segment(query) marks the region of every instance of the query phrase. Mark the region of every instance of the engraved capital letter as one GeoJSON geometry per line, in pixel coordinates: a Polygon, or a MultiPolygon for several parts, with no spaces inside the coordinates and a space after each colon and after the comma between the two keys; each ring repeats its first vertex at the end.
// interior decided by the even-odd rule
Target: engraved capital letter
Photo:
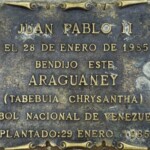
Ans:
{"type": "Polygon", "coordinates": [[[123,21],[122,25],[123,29],[122,33],[128,35],[129,37],[131,33],[132,35],[132,23],[128,22],[124,20],[123,21]]]}

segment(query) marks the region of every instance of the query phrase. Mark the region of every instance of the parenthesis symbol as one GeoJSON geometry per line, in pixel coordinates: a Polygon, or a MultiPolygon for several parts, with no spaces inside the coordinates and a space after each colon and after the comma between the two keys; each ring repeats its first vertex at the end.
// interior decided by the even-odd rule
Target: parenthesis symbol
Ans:
{"type": "Polygon", "coordinates": [[[7,98],[8,94],[6,93],[4,96],[4,103],[7,104],[7,98]]]}
{"type": "Polygon", "coordinates": [[[141,93],[140,95],[140,104],[144,103],[143,102],[143,97],[141,93]]]}

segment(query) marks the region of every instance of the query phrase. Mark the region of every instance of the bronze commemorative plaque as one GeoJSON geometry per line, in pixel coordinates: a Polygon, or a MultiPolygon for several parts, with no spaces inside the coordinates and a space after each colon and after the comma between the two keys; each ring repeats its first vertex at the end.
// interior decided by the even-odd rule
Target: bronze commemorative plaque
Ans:
{"type": "Polygon", "coordinates": [[[150,40],[150,6],[148,0],[131,0],[109,1],[96,0],[94,1],[62,1],[58,0],[52,1],[4,1],[1,2],[0,11],[0,150],[64,150],[68,149],[105,150],[149,150],[150,144],[150,40]]]}

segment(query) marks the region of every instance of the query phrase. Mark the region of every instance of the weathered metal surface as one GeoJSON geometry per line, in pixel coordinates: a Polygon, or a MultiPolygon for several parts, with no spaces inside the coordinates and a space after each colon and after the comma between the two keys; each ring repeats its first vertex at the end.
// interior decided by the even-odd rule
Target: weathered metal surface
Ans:
{"type": "Polygon", "coordinates": [[[85,5],[81,5],[83,9],[62,10],[62,1],[54,1],[58,3],[39,3],[40,6],[32,10],[16,6],[2,4],[0,11],[0,91],[0,112],[16,112],[20,117],[20,119],[16,121],[0,121],[0,130],[11,130],[12,136],[15,130],[21,131],[22,130],[54,130],[59,132],[62,130],[72,130],[74,135],[70,138],[64,138],[60,137],[54,138],[4,138],[6,137],[0,138],[0,143],[1,147],[8,147],[16,145],[22,145],[31,142],[37,144],[45,142],[48,139],[59,145],[61,141],[65,140],[81,142],[89,141],[98,142],[108,138],[96,137],[78,138],[76,131],[80,129],[83,130],[114,130],[114,136],[108,140],[118,141],[122,141],[132,145],[150,147],[150,137],[146,138],[145,137],[139,138],[130,136],[124,136],[123,131],[126,130],[132,131],[139,130],[150,130],[149,122],[143,121],[114,121],[106,121],[104,115],[105,112],[122,113],[127,112],[131,113],[135,112],[144,113],[149,112],[150,100],[149,102],[150,92],[150,52],[139,52],[135,51],[131,52],[123,52],[123,44],[138,44],[142,45],[148,43],[149,46],[150,26],[150,6],[146,4],[136,5],[124,8],[119,8],[114,1],[95,1],[97,5],[87,11],[85,5]],[[29,86],[29,82],[32,74],[36,74],[36,77],[41,74],[49,76],[53,74],[57,76],[62,74],[67,75],[80,75],[85,74],[86,77],[92,74],[108,74],[106,75],[118,74],[115,87],[110,85],[105,87],[99,86],[73,86],[69,85],[65,86],[29,86]],[[135,95],[139,100],[141,94],[143,97],[143,102],[136,104],[120,103],[122,104],[84,103],[69,104],[68,97],[75,94],[82,95],[98,95],[103,97],[106,95],[135,95]],[[99,34],[73,34],[70,32],[64,35],[63,30],[63,23],[78,23],[80,27],[82,23],[95,23],[98,29],[105,23],[112,25],[112,31],[108,34],[101,33],[99,34]],[[81,121],[27,121],[25,114],[28,112],[36,113],[49,112],[49,113],[54,112],[77,113],[81,117],[81,121]],[[59,103],[36,103],[24,104],[19,102],[11,103],[8,99],[5,105],[3,99],[8,94],[18,95],[37,94],[42,95],[47,94],[52,96],[57,95],[59,99],[59,103]],[[78,69],[35,69],[35,61],[38,60],[78,61],[79,65],[78,69]],[[44,34],[18,34],[20,24],[32,24],[35,26],[39,23],[43,26],[45,24],[54,24],[54,34],[50,35],[44,34]],[[95,52],[60,52],[60,43],[96,44],[97,48],[95,52]],[[114,69],[88,69],[87,64],[89,60],[106,61],[110,60],[114,61],[114,69]],[[99,121],[85,121],[83,118],[83,114],[87,112],[92,112],[99,113],[100,119],[99,121]],[[41,43],[56,44],[56,52],[41,52],[41,43]],[[103,52],[103,43],[117,43],[117,52],[103,52]],[[4,44],[7,43],[15,44],[19,52],[4,52],[4,44]],[[35,44],[35,52],[23,52],[23,44],[35,44]],[[126,32],[122,33],[122,23],[132,23],[132,33],[126,32]],[[110,3],[106,5],[100,3],[101,2],[110,3]]]}

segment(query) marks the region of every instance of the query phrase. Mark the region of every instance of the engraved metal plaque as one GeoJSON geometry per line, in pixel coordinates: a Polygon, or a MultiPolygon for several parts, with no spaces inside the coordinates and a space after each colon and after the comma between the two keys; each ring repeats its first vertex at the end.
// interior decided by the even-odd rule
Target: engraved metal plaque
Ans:
{"type": "Polygon", "coordinates": [[[124,0],[115,2],[95,1],[65,1],[36,1],[5,1],[1,3],[0,12],[0,118],[0,149],[9,150],[27,149],[44,150],[55,149],[59,150],[68,149],[125,150],[148,150],[150,146],[150,60],[150,10],[149,1],[145,0],[124,0]]]}

